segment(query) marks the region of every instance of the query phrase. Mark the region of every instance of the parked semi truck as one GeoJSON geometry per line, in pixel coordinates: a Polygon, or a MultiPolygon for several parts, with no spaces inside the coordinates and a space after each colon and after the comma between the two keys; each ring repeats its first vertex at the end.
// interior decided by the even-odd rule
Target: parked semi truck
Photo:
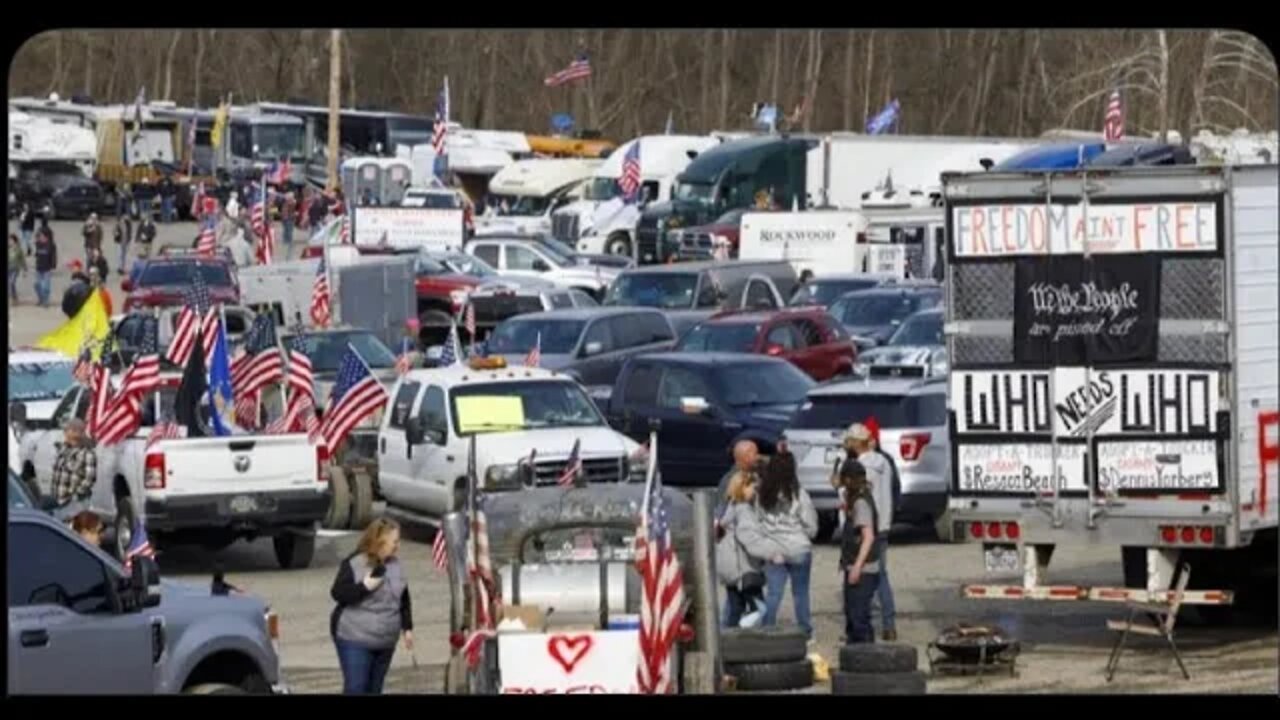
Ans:
{"type": "Polygon", "coordinates": [[[986,570],[1022,578],[1010,584],[973,584],[963,589],[970,599],[1147,601],[1165,599],[1179,571],[1188,568],[1191,592],[1183,599],[1209,615],[1226,615],[1243,606],[1276,613],[1277,479],[1280,474],[1280,427],[1277,289],[1277,165],[1184,166],[943,175],[947,231],[947,344],[951,362],[949,399],[953,448],[949,505],[952,540],[981,546],[986,570]],[[1052,555],[1092,545],[1111,546],[1123,566],[1124,587],[1080,586],[1047,574],[1052,555]]]}

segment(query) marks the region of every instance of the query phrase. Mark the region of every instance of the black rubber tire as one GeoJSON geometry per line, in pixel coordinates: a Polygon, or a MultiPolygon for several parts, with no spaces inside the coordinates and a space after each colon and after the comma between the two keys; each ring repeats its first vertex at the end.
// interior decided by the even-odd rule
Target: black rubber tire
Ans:
{"type": "Polygon", "coordinates": [[[116,497],[116,516],[113,524],[115,533],[113,547],[117,559],[123,562],[136,524],[136,516],[130,496],[116,497]]]}
{"type": "Polygon", "coordinates": [[[610,235],[606,241],[604,250],[606,254],[628,257],[632,256],[631,242],[625,233],[615,233],[610,235]]]}
{"type": "Polygon", "coordinates": [[[827,511],[818,513],[818,530],[814,541],[820,543],[832,540],[839,524],[839,513],[836,511],[827,511]]]}
{"type": "Polygon", "coordinates": [[[807,688],[813,685],[813,666],[809,659],[778,663],[759,663],[725,664],[725,673],[737,679],[736,689],[740,691],[775,691],[807,688]]]}
{"type": "Polygon", "coordinates": [[[364,530],[373,520],[373,512],[374,494],[373,481],[369,474],[363,469],[355,469],[350,473],[351,509],[349,527],[354,530],[364,530]]]}
{"type": "Polygon", "coordinates": [[[914,646],[901,644],[885,643],[859,643],[841,646],[839,657],[840,670],[847,673],[866,674],[895,673],[914,671],[918,666],[918,651],[914,646]]]}
{"type": "Polygon", "coordinates": [[[797,628],[777,627],[767,628],[730,628],[721,630],[720,649],[723,662],[728,664],[759,663],[783,663],[801,660],[807,657],[807,639],[803,632],[797,628]]]}
{"type": "Polygon", "coordinates": [[[927,695],[927,683],[925,673],[918,671],[864,674],[836,671],[832,675],[832,694],[837,695],[881,696],[892,695],[927,695]]]}
{"type": "Polygon", "coordinates": [[[340,467],[331,466],[329,470],[330,474],[329,487],[331,495],[329,509],[322,523],[324,528],[341,530],[347,528],[351,516],[352,504],[351,489],[345,473],[340,467]]]}
{"type": "Polygon", "coordinates": [[[182,690],[183,694],[202,695],[245,695],[249,694],[245,689],[240,686],[222,683],[203,683],[182,690]]]}
{"type": "Polygon", "coordinates": [[[303,569],[309,566],[314,556],[316,540],[316,536],[312,533],[308,532],[304,534],[286,530],[272,538],[274,551],[277,561],[281,568],[286,570],[297,569],[303,569]]]}

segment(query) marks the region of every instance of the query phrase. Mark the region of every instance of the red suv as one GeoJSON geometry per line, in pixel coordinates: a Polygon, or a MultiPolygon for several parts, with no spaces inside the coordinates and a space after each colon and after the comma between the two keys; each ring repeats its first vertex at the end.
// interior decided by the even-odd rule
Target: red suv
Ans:
{"type": "Polygon", "coordinates": [[[731,311],[718,314],[690,329],[679,341],[675,350],[690,352],[740,352],[775,356],[789,361],[817,381],[824,381],[836,376],[851,374],[856,356],[856,350],[851,338],[839,323],[823,310],[816,308],[790,309],[762,311],[731,311]]]}

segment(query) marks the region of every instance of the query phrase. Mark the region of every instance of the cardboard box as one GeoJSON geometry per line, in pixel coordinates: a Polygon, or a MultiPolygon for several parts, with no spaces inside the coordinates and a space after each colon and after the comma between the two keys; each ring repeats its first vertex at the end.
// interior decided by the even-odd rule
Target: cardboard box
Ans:
{"type": "Polygon", "coordinates": [[[547,619],[543,611],[538,606],[516,605],[505,605],[502,610],[502,621],[514,620],[523,624],[526,631],[543,632],[546,627],[547,619]]]}

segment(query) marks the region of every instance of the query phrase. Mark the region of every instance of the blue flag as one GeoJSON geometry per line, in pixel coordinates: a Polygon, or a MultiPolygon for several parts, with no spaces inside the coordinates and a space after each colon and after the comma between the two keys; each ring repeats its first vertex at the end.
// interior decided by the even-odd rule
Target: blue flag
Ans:
{"type": "Polygon", "coordinates": [[[214,396],[221,396],[226,404],[232,403],[233,396],[227,340],[223,324],[219,321],[217,334],[209,372],[209,394],[211,425],[217,436],[225,436],[231,434],[222,422],[214,396]]]}
{"type": "Polygon", "coordinates": [[[884,109],[874,117],[869,119],[866,128],[867,134],[882,134],[896,123],[900,107],[899,101],[895,98],[886,105],[884,109]]]}

